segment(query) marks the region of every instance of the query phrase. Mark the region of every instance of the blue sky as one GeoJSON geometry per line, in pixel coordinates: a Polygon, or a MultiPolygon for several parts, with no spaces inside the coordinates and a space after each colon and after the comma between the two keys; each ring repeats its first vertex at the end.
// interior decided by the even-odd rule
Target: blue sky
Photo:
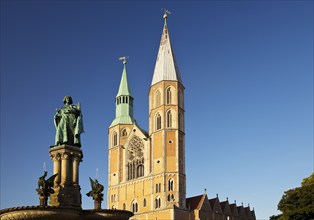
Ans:
{"type": "Polygon", "coordinates": [[[148,129],[148,95],[163,25],[161,8],[166,8],[172,12],[168,20],[170,36],[185,87],[187,196],[202,194],[205,187],[210,198],[218,193],[221,201],[229,197],[229,201],[254,207],[258,219],[268,219],[270,215],[278,213],[277,204],[285,190],[299,186],[301,180],[313,173],[313,1],[85,1],[1,1],[1,209],[15,206],[38,205],[38,197],[35,190],[38,177],[42,175],[44,162],[52,175],[52,163],[48,155],[49,146],[53,145],[55,132],[53,117],[56,108],[61,108],[64,95],[71,95],[75,103],[80,102],[84,116],[85,133],[81,136],[84,155],[80,168],[80,180],[84,209],[93,208],[93,201],[85,195],[90,189],[88,176],[94,178],[98,167],[100,181],[107,186],[107,156],[108,128],[115,115],[114,99],[117,92],[123,67],[118,57],[128,55],[127,72],[132,93],[135,100],[134,115],[141,127],[148,129]]]}

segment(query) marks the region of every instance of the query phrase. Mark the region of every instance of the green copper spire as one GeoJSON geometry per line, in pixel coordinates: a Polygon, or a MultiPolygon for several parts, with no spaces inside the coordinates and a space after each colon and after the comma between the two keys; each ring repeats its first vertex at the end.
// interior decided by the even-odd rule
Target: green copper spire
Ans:
{"type": "Polygon", "coordinates": [[[133,98],[131,95],[130,89],[128,85],[128,82],[126,70],[126,58],[128,57],[123,57],[119,59],[124,61],[123,62],[124,66],[123,70],[119,88],[116,98],[116,117],[111,124],[110,127],[114,126],[118,124],[133,124],[135,120],[134,121],[133,114],[133,98]]]}
{"type": "Polygon", "coordinates": [[[128,85],[128,81],[126,71],[126,62],[124,62],[124,66],[122,75],[119,88],[118,93],[116,97],[123,95],[130,96],[131,96],[131,93],[128,85]]]}

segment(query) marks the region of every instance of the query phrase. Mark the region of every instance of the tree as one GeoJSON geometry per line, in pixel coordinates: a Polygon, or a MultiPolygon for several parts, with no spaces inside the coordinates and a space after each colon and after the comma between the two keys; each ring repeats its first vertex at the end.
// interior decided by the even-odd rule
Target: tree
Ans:
{"type": "Polygon", "coordinates": [[[269,220],[279,220],[279,218],[283,215],[279,214],[281,215],[276,215],[270,216],[269,220]]]}
{"type": "Polygon", "coordinates": [[[282,216],[279,217],[278,220],[307,220],[314,219],[314,172],[313,174],[307,178],[303,179],[301,186],[287,191],[284,194],[278,205],[278,209],[282,212],[282,216]]]}

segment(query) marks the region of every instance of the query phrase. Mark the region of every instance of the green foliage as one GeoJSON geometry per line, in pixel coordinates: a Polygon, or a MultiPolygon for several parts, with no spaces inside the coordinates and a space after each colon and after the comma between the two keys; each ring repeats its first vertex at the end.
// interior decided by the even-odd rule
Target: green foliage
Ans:
{"type": "Polygon", "coordinates": [[[279,214],[281,215],[276,215],[270,216],[269,220],[279,220],[279,218],[283,215],[279,214]]]}
{"type": "Polygon", "coordinates": [[[312,175],[306,178],[304,178],[301,185],[304,186],[308,186],[312,184],[314,184],[314,173],[313,171],[312,175]]]}
{"type": "Polygon", "coordinates": [[[283,213],[281,217],[278,218],[278,220],[307,220],[314,219],[314,172],[310,177],[306,178],[302,181],[302,186],[297,188],[286,191],[282,197],[278,205],[278,209],[283,213]]]}

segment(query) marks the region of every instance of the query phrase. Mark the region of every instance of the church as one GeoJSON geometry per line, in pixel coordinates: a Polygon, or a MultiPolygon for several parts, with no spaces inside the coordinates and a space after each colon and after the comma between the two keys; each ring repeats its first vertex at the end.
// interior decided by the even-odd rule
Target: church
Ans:
{"type": "Polygon", "coordinates": [[[248,207],[238,206],[234,203],[229,203],[228,199],[220,202],[218,197],[209,199],[205,193],[194,197],[186,198],[185,147],[185,132],[184,87],[171,43],[167,23],[167,10],[164,15],[164,23],[157,57],[149,92],[149,131],[143,130],[137,123],[133,114],[133,97],[130,90],[128,81],[125,57],[123,62],[124,66],[118,92],[115,99],[115,117],[109,127],[108,148],[108,182],[107,203],[109,209],[118,209],[131,211],[135,215],[130,219],[142,220],[146,219],[159,220],[178,219],[183,220],[187,219],[212,220],[256,220],[255,212],[248,207]]]}

